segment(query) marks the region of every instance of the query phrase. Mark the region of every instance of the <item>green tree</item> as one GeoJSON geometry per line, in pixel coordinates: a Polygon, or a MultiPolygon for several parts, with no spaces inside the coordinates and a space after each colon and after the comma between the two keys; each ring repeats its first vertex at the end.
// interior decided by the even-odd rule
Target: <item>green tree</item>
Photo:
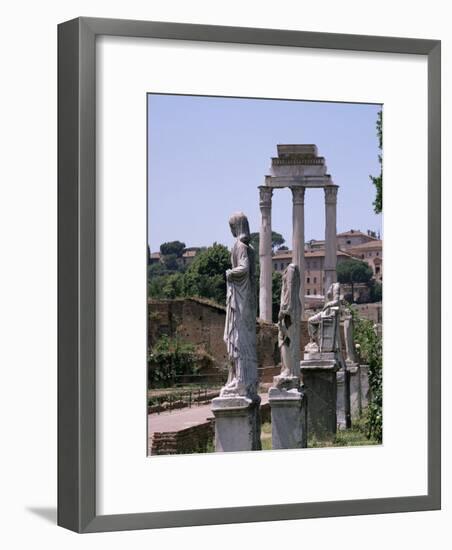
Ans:
{"type": "Polygon", "coordinates": [[[382,212],[382,206],[383,208],[382,199],[383,190],[382,183],[382,112],[381,110],[378,112],[376,125],[380,154],[379,152],[378,158],[380,166],[380,176],[374,176],[370,175],[370,178],[376,189],[376,194],[375,199],[373,203],[375,213],[378,214],[382,212]]]}
{"type": "Polygon", "coordinates": [[[160,251],[161,255],[165,256],[174,255],[178,258],[182,256],[186,246],[183,242],[177,240],[175,241],[165,242],[160,245],[160,251]]]}
{"type": "Polygon", "coordinates": [[[360,363],[369,365],[369,376],[370,398],[366,414],[366,437],[375,439],[381,443],[382,439],[383,412],[382,407],[382,338],[377,332],[371,320],[359,318],[355,310],[351,309],[354,320],[354,333],[355,341],[359,346],[360,363]]]}
{"type": "Polygon", "coordinates": [[[223,245],[215,243],[211,247],[199,252],[194,258],[184,275],[185,293],[188,296],[199,296],[211,299],[220,304],[224,305],[226,298],[226,281],[225,274],[226,270],[231,268],[230,251],[223,245]]]}
{"type": "Polygon", "coordinates": [[[162,297],[166,298],[171,299],[184,296],[185,292],[184,291],[184,275],[180,273],[175,273],[167,276],[163,278],[161,291],[162,297]]]}
{"type": "Polygon", "coordinates": [[[354,284],[359,283],[367,283],[371,280],[373,273],[372,268],[365,262],[359,260],[351,259],[338,264],[337,267],[337,278],[339,283],[351,285],[352,301],[354,301],[354,284]]]}
{"type": "MultiPolygon", "coordinates": [[[[284,237],[279,233],[272,231],[272,251],[279,249],[284,245],[285,241],[284,237]]],[[[257,259],[259,254],[259,245],[260,235],[257,231],[250,234],[250,243],[253,247],[256,253],[257,259]]]]}
{"type": "Polygon", "coordinates": [[[278,322],[278,317],[279,311],[281,298],[282,278],[282,273],[273,270],[272,277],[272,318],[273,322],[278,322]]]}
{"type": "Polygon", "coordinates": [[[183,270],[183,265],[179,257],[175,254],[167,254],[169,255],[162,256],[162,262],[166,270],[172,272],[176,272],[180,270],[183,270]]]}
{"type": "Polygon", "coordinates": [[[177,338],[173,338],[163,335],[154,345],[150,351],[148,358],[148,388],[165,387],[169,387],[174,385],[180,376],[198,374],[199,370],[199,364],[198,355],[193,344],[184,341],[177,338]]]}
{"type": "Polygon", "coordinates": [[[373,302],[378,302],[382,301],[382,284],[378,281],[374,281],[370,288],[370,301],[373,302]]]}

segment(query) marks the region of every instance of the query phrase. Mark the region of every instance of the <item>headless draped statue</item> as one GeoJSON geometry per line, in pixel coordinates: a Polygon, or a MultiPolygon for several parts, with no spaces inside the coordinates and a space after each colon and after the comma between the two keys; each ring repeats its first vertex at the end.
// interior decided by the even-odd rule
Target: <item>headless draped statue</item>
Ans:
{"type": "Polygon", "coordinates": [[[227,308],[224,335],[229,361],[229,372],[228,381],[221,391],[220,396],[245,396],[252,397],[257,394],[257,382],[256,329],[256,299],[254,250],[249,243],[250,237],[249,224],[246,216],[241,212],[237,212],[230,217],[229,222],[232,234],[236,239],[232,251],[231,257],[232,269],[226,270],[227,293],[226,304],[227,308]]]}
{"type": "Polygon", "coordinates": [[[278,387],[295,387],[299,384],[300,370],[300,326],[301,304],[299,295],[300,291],[300,272],[298,266],[291,263],[284,272],[282,279],[282,283],[280,307],[278,318],[278,341],[281,353],[281,371],[280,375],[274,378],[274,384],[278,387]]]}

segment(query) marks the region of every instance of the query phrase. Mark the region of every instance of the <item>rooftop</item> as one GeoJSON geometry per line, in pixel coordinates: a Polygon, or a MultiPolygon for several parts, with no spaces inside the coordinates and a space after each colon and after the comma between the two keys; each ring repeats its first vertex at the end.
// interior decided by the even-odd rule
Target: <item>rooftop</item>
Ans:
{"type": "Polygon", "coordinates": [[[350,250],[356,250],[354,249],[365,250],[370,249],[381,250],[383,245],[382,240],[374,239],[376,240],[369,241],[371,242],[364,243],[350,247],[350,250]]]}
{"type": "Polygon", "coordinates": [[[363,236],[370,239],[377,240],[379,240],[375,237],[367,233],[362,232],[361,230],[356,230],[352,229],[347,231],[343,232],[337,234],[337,237],[361,236],[363,236]]]}
{"type": "MultiPolygon", "coordinates": [[[[280,253],[276,252],[271,259],[277,260],[282,259],[292,259],[292,250],[287,250],[289,251],[284,251],[280,253]]],[[[321,257],[325,257],[325,251],[323,248],[322,250],[308,251],[304,252],[304,258],[321,257]]],[[[347,257],[354,258],[351,254],[338,249],[336,254],[339,256],[343,256],[347,257]]]]}

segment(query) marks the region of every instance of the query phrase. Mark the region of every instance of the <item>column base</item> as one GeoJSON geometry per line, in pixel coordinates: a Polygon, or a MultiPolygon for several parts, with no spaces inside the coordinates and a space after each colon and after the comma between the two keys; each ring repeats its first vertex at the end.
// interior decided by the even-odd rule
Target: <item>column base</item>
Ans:
{"type": "Polygon", "coordinates": [[[212,409],[215,419],[215,452],[227,452],[261,450],[261,444],[260,433],[261,429],[260,414],[260,397],[256,396],[252,399],[248,397],[237,396],[217,397],[212,400],[212,409]]]}
{"type": "Polygon", "coordinates": [[[282,449],[307,448],[307,413],[306,398],[303,392],[296,388],[288,390],[271,387],[269,390],[269,401],[271,409],[272,439],[272,449],[282,449]]]}

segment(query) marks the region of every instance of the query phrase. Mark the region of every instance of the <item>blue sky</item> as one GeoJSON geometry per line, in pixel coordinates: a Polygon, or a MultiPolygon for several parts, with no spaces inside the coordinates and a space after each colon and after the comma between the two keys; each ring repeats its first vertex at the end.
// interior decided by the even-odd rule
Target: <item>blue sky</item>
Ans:
{"type": "MultiPolygon", "coordinates": [[[[339,185],[337,216],[337,232],[353,229],[381,231],[381,217],[374,214],[372,204],[376,193],[368,175],[379,175],[378,146],[375,124],[380,105],[273,100],[148,94],[148,241],[152,251],[157,251],[163,241],[181,240],[188,246],[207,246],[216,241],[231,246],[232,240],[227,220],[234,211],[241,210],[248,215],[251,231],[259,231],[260,219],[257,187],[264,183],[264,175],[269,173],[270,159],[275,156],[277,143],[312,143],[317,145],[319,154],[325,157],[327,166],[335,184],[339,185]]],[[[307,189],[305,197],[305,240],[324,238],[324,209],[323,190],[307,189]]],[[[272,229],[281,232],[291,248],[292,218],[291,193],[289,189],[273,191],[272,229]]]]}

